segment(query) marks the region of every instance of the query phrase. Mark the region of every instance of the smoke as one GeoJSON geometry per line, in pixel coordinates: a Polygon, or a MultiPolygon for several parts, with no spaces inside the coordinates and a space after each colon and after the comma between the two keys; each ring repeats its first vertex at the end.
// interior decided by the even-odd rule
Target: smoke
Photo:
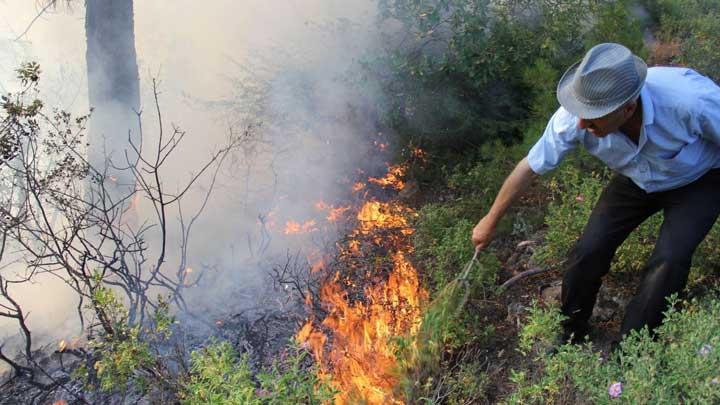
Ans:
{"type": "MultiPolygon", "coordinates": [[[[345,201],[358,167],[369,172],[381,165],[369,150],[371,138],[377,135],[375,106],[380,103],[381,94],[362,86],[357,62],[375,51],[379,45],[375,30],[376,4],[369,0],[311,0],[282,2],[217,0],[213,2],[144,0],[135,2],[135,35],[139,69],[145,144],[152,145],[159,133],[152,89],[153,78],[158,80],[159,102],[166,130],[175,124],[188,134],[163,171],[164,185],[168,191],[178,191],[230,134],[248,130],[252,136],[243,149],[231,157],[218,176],[211,199],[192,229],[187,265],[196,273],[207,271],[200,286],[186,291],[190,306],[212,318],[249,304],[239,298],[242,291],[258,290],[274,260],[290,254],[306,255],[308,249],[333,240],[319,240],[320,230],[302,235],[284,235],[285,222],[320,220],[326,215],[314,206],[319,201],[338,206],[345,201]]],[[[7,0],[0,4],[0,90],[12,91],[13,71],[20,61],[35,60],[42,66],[41,90],[47,104],[81,114],[88,112],[85,55],[84,10],[80,4],[41,16],[21,39],[15,42],[39,10],[26,0],[7,0]]],[[[59,282],[43,282],[36,287],[16,292],[23,306],[32,311],[30,327],[47,332],[52,339],[67,338],[68,325],[51,321],[65,318],[58,311],[71,315],[77,303],[71,292],[59,282]]],[[[204,193],[210,188],[209,176],[204,176],[181,207],[186,220],[202,208],[204,193]]],[[[177,212],[171,213],[168,269],[179,266],[180,225],[177,212]]],[[[0,336],[16,333],[14,323],[0,321],[0,336]]]]}

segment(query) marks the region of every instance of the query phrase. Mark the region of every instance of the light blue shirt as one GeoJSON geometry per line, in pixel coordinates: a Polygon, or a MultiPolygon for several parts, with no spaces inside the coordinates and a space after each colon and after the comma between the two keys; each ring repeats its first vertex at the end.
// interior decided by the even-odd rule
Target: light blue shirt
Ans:
{"type": "Polygon", "coordinates": [[[632,179],[639,187],[648,192],[656,192],[677,188],[692,182],[713,168],[720,167],[720,88],[710,79],[688,68],[655,67],[648,69],[646,81],[640,93],[643,117],[639,141],[637,145],[621,132],[616,131],[602,138],[596,137],[586,130],[578,129],[578,119],[562,107],[552,116],[542,136],[528,153],[528,162],[534,173],[543,174],[557,167],[567,152],[581,145],[612,169],[632,179]]]}

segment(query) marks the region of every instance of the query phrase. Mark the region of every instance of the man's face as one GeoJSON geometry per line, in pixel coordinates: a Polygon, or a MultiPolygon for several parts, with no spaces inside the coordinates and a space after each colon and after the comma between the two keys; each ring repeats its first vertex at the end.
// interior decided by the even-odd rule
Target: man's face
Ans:
{"type": "Polygon", "coordinates": [[[600,138],[604,137],[611,133],[616,131],[631,117],[635,107],[634,105],[626,105],[617,110],[599,118],[589,119],[580,118],[578,121],[578,127],[581,129],[585,129],[593,135],[600,138]]]}

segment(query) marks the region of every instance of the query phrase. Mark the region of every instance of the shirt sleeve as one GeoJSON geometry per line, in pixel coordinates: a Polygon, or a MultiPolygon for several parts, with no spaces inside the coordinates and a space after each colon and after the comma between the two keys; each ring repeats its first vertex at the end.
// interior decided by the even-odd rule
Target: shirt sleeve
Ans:
{"type": "Polygon", "coordinates": [[[564,156],[571,150],[577,147],[579,140],[579,130],[577,127],[577,118],[561,107],[556,112],[551,118],[542,136],[530,150],[527,157],[530,168],[536,173],[542,175],[556,168],[561,162],[564,156]]]}
{"type": "Polygon", "coordinates": [[[702,87],[704,90],[699,98],[700,103],[699,122],[702,137],[714,143],[715,145],[720,146],[720,89],[710,78],[705,78],[707,81],[707,85],[702,87]]]}

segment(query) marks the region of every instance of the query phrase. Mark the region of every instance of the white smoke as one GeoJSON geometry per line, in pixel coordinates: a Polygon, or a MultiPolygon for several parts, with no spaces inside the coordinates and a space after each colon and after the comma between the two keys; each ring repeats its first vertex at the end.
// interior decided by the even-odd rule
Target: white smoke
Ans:
{"type": "MultiPolygon", "coordinates": [[[[253,132],[258,141],[233,158],[220,175],[211,201],[193,229],[188,265],[195,271],[214,269],[201,288],[188,293],[193,306],[231,310],[233,294],[261,279],[265,267],[249,252],[261,242],[258,216],[275,220],[274,233],[266,254],[280,256],[318,243],[313,233],[306,237],[281,235],[286,220],[304,221],[324,217],[313,205],[320,200],[333,204],[347,195],[356,168],[371,166],[368,139],[376,131],[374,107],[381,96],[356,87],[360,80],[356,63],[379,46],[375,35],[376,3],[370,0],[311,0],[282,2],[217,0],[212,2],[135,0],[135,33],[143,108],[145,143],[152,144],[158,133],[151,82],[159,78],[160,106],[167,129],[173,122],[188,134],[163,173],[167,190],[179,189],[228,135],[229,130],[243,131],[248,125],[262,123],[253,132]]],[[[35,21],[25,35],[15,40],[38,14],[38,6],[26,0],[0,0],[0,91],[12,91],[14,70],[22,61],[36,60],[42,69],[41,90],[47,105],[60,107],[79,115],[88,112],[85,58],[84,9],[81,4],[47,13],[35,21]]],[[[60,282],[45,282],[17,293],[24,308],[32,312],[30,327],[50,332],[53,338],[66,338],[68,327],[50,321],[64,318],[57,312],[72,313],[77,303],[73,296],[60,282]]],[[[209,180],[206,176],[182,207],[186,216],[199,208],[209,180]]],[[[173,237],[167,246],[173,253],[179,242],[177,213],[173,212],[173,237]]],[[[0,318],[0,336],[16,333],[15,325],[0,318]]],[[[177,254],[170,258],[168,268],[178,264],[177,254]]]]}

